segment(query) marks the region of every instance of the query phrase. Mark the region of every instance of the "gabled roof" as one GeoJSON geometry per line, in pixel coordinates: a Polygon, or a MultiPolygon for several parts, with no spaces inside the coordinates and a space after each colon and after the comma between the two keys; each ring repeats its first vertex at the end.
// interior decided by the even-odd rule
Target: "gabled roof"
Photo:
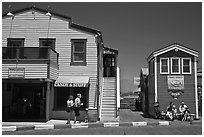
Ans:
{"type": "Polygon", "coordinates": [[[104,47],[103,46],[104,50],[110,51],[116,53],[118,56],[118,50],[105,46],[104,47]]]}
{"type": "MultiPolygon", "coordinates": [[[[50,11],[48,12],[52,13],[50,14],[55,16],[61,18],[70,22],[70,27],[76,29],[80,30],[94,34],[99,35],[100,37],[101,33],[101,32],[97,30],[87,27],[76,24],[72,22],[72,18],[68,16],[63,15],[55,12],[50,11]]],[[[33,7],[29,7],[22,9],[13,11],[9,11],[15,16],[17,14],[18,14],[32,10],[35,11],[40,12],[45,14],[49,11],[42,9],[32,6],[33,7]]],[[[8,17],[7,14],[8,13],[4,13],[3,15],[2,13],[2,18],[4,18],[8,17]]]]}
{"type": "Polygon", "coordinates": [[[198,57],[199,54],[198,51],[194,50],[179,44],[175,43],[173,44],[172,44],[168,46],[153,52],[151,54],[147,59],[148,62],[154,57],[158,56],[172,50],[180,50],[187,53],[192,55],[198,57]]]}

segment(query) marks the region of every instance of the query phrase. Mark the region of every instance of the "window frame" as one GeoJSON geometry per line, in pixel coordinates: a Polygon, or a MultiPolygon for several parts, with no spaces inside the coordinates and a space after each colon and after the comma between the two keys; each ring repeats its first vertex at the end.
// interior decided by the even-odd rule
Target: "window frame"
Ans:
{"type": "Polygon", "coordinates": [[[191,74],[192,73],[192,69],[191,58],[182,58],[181,62],[182,68],[181,66],[182,70],[182,74],[191,74]],[[182,60],[186,60],[184,59],[189,60],[189,68],[190,72],[184,72],[184,67],[183,69],[184,65],[183,63],[184,61],[182,60]]]}
{"type": "Polygon", "coordinates": [[[169,58],[160,58],[160,74],[169,74],[169,58]],[[162,60],[167,60],[167,72],[162,72],[162,60]]]}
{"type": "Polygon", "coordinates": [[[71,60],[70,65],[73,66],[86,66],[87,65],[86,60],[86,54],[87,50],[86,52],[87,48],[86,50],[87,44],[87,39],[71,39],[71,60]],[[83,52],[84,56],[82,57],[84,57],[83,61],[74,61],[74,53],[77,53],[75,52],[74,51],[74,43],[76,42],[83,42],[84,43],[83,46],[84,51],[83,52]]]}
{"type": "Polygon", "coordinates": [[[180,58],[178,57],[172,57],[171,60],[171,74],[180,74],[181,73],[180,70],[181,69],[180,58]],[[178,59],[178,72],[173,72],[173,64],[172,66],[173,61],[172,60],[174,59],[178,59]]]}
{"type": "Polygon", "coordinates": [[[54,44],[49,47],[54,50],[55,50],[56,40],[55,38],[39,38],[39,47],[45,47],[47,46],[43,46],[42,42],[45,41],[50,40],[48,41],[53,41],[54,44]]]}

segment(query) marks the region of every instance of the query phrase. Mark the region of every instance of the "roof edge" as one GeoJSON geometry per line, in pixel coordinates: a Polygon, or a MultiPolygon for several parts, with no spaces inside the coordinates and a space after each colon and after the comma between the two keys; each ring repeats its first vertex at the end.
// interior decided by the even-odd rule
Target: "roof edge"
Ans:
{"type": "Polygon", "coordinates": [[[198,51],[192,49],[177,43],[174,43],[165,47],[155,51],[151,53],[149,57],[147,59],[148,63],[153,57],[159,56],[157,55],[163,54],[175,48],[177,48],[181,50],[197,57],[198,57],[199,53],[198,51]]]}
{"type": "MultiPolygon", "coordinates": [[[[13,11],[10,11],[11,13],[15,15],[16,14],[17,14],[30,10],[35,10],[43,13],[47,13],[48,11],[40,8],[38,8],[34,6],[30,6],[30,7],[25,8],[13,11]]],[[[63,15],[52,11],[49,11],[50,13],[55,16],[57,16],[67,20],[71,20],[72,18],[68,16],[63,15]]],[[[3,13],[5,14],[2,14],[2,18],[3,18],[7,17],[7,13],[3,13]]]]}

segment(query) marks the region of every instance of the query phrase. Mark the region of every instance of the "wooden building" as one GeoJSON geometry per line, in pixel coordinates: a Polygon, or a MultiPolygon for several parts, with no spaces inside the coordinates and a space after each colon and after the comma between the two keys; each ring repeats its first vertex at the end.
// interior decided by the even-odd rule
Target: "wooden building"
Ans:
{"type": "Polygon", "coordinates": [[[18,116],[22,118],[29,118],[36,119],[41,118],[45,120],[53,119],[67,119],[67,115],[65,111],[66,101],[71,94],[76,98],[77,93],[82,93],[83,111],[81,111],[82,120],[87,113],[89,121],[104,120],[112,120],[118,118],[117,111],[117,97],[119,93],[118,87],[119,79],[119,69],[117,63],[118,50],[110,48],[104,46],[101,32],[97,30],[76,24],[72,22],[72,18],[60,14],[34,7],[27,8],[7,13],[2,15],[2,86],[2,95],[3,99],[2,104],[3,110],[3,120],[14,118],[18,116]]]}
{"type": "Polygon", "coordinates": [[[197,60],[199,53],[196,51],[176,43],[153,52],[148,58],[148,66],[149,70],[148,81],[148,110],[149,114],[154,115],[154,109],[153,102],[159,102],[161,110],[166,110],[167,105],[168,107],[169,102],[173,102],[178,108],[183,100],[190,110],[192,114],[195,114],[198,119],[198,103],[197,98],[198,100],[197,93],[197,60]]]}

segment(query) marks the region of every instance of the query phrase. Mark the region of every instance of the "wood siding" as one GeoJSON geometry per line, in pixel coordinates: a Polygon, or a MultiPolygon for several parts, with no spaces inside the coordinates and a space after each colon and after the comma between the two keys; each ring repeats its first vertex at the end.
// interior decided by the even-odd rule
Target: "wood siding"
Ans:
{"type": "MultiPolygon", "coordinates": [[[[97,91],[96,82],[97,84],[97,46],[95,36],[91,34],[69,28],[69,22],[54,16],[49,21],[49,17],[39,12],[35,12],[30,11],[16,15],[13,20],[9,17],[7,18],[3,18],[2,23],[2,46],[5,47],[7,46],[7,38],[25,38],[24,47],[39,47],[39,38],[56,38],[55,49],[59,54],[59,76],[89,76],[90,78],[89,102],[89,107],[94,107],[95,92],[97,91]],[[86,60],[88,66],[70,66],[71,58],[71,39],[87,39],[86,60]],[[50,26],[49,28],[48,30],[48,26],[50,26]]],[[[55,79],[56,67],[55,69],[51,67],[51,77],[55,79]]],[[[40,78],[45,76],[45,74],[41,75],[35,77],[40,78]]],[[[35,64],[38,65],[40,64],[35,64]]]]}
{"type": "Polygon", "coordinates": [[[56,80],[58,77],[58,72],[59,74],[58,70],[59,69],[58,66],[59,65],[55,65],[51,63],[49,66],[51,67],[49,67],[49,71],[50,75],[49,73],[49,79],[56,80]]]}
{"type": "MultiPolygon", "coordinates": [[[[34,79],[47,78],[47,64],[18,64],[18,68],[25,68],[25,79],[34,79]]],[[[2,64],[2,79],[8,79],[8,69],[11,68],[15,68],[16,66],[16,64],[2,64]]]]}
{"type": "MultiPolygon", "coordinates": [[[[196,110],[195,105],[195,84],[194,65],[194,58],[192,55],[185,53],[181,51],[176,52],[173,50],[174,51],[170,51],[159,56],[158,57],[157,64],[157,68],[158,68],[157,72],[158,80],[157,78],[158,92],[158,100],[160,103],[160,109],[162,110],[166,110],[167,105],[168,107],[169,102],[173,102],[178,108],[182,101],[184,101],[189,108],[191,112],[195,114],[196,110]],[[167,80],[168,75],[176,75],[174,74],[160,74],[160,58],[167,57],[172,58],[170,57],[175,57],[186,57],[191,58],[191,65],[192,73],[190,74],[177,74],[184,76],[184,93],[180,93],[182,94],[177,98],[179,99],[173,99],[173,98],[168,92],[168,78],[167,80]]],[[[181,69],[180,72],[182,72],[181,69]]]]}

